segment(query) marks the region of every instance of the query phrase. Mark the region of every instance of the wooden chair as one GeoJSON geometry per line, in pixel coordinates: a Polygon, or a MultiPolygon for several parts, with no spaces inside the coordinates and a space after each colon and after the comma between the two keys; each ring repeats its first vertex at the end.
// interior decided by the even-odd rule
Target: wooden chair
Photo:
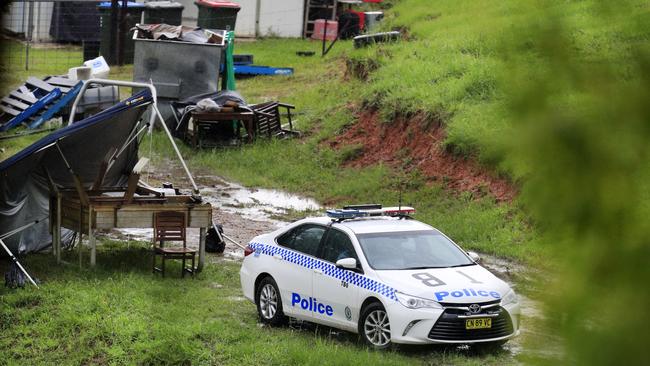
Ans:
{"type": "Polygon", "coordinates": [[[293,134],[299,134],[293,130],[293,123],[291,111],[296,106],[272,101],[253,105],[250,106],[255,115],[255,123],[256,135],[260,136],[277,137],[284,137],[293,134]],[[286,108],[286,115],[288,122],[288,130],[282,126],[280,107],[286,108]]]}
{"type": "Polygon", "coordinates": [[[165,261],[169,259],[182,260],[182,265],[181,276],[184,277],[186,272],[194,276],[196,250],[186,248],[186,215],[182,212],[166,211],[164,212],[158,212],[154,214],[154,244],[153,267],[153,273],[161,272],[164,279],[165,274],[165,261]],[[165,247],[165,242],[172,241],[182,242],[182,247],[165,247]],[[160,268],[156,266],[156,257],[162,256],[162,264],[160,268]],[[191,267],[186,267],[186,261],[191,260],[191,267]]]}

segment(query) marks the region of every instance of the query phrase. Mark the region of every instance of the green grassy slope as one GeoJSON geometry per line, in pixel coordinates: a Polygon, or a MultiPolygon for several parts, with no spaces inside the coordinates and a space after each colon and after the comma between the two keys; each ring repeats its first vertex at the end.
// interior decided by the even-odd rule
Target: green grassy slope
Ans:
{"type": "MultiPolygon", "coordinates": [[[[368,86],[364,90],[363,99],[380,107],[387,118],[397,113],[408,113],[423,111],[444,123],[448,134],[447,141],[453,151],[468,156],[478,156],[482,161],[498,165],[509,174],[517,177],[524,173],[511,162],[504,164],[503,138],[511,128],[512,112],[508,103],[508,93],[518,87],[512,77],[513,72],[552,79],[554,76],[539,49],[543,42],[554,42],[553,38],[542,40],[537,37],[541,32],[562,25],[554,36],[564,38],[563,57],[572,59],[577,64],[615,64],[614,74],[623,82],[630,79],[631,63],[635,56],[634,48],[647,41],[648,33],[636,25],[648,16],[648,6],[642,1],[627,1],[614,4],[595,1],[579,1],[573,2],[550,0],[526,1],[443,1],[405,0],[396,2],[388,14],[384,29],[399,28],[406,30],[408,41],[395,46],[378,47],[351,52],[351,57],[359,62],[371,60],[379,65],[369,78],[368,86]],[[600,15],[603,11],[611,15],[604,21],[600,15]]],[[[568,109],[579,108],[581,100],[569,98],[554,101],[568,109]]]]}

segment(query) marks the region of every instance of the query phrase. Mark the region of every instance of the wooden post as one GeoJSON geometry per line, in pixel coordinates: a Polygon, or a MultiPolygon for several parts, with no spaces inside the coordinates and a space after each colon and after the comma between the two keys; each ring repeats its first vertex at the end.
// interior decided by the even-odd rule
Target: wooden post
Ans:
{"type": "Polygon", "coordinates": [[[204,266],[206,253],[205,248],[207,229],[208,228],[202,227],[200,229],[199,256],[199,259],[197,268],[197,272],[201,272],[204,266]]]}
{"type": "Polygon", "coordinates": [[[92,221],[92,217],[93,207],[89,205],[88,210],[88,237],[90,249],[91,250],[90,255],[90,265],[91,267],[95,267],[96,263],[96,242],[95,238],[93,234],[92,221]]]}

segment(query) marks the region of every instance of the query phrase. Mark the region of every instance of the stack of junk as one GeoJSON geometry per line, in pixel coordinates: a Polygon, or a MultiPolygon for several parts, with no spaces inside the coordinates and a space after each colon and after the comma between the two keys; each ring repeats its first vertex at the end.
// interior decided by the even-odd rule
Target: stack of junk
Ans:
{"type": "MultiPolygon", "coordinates": [[[[21,85],[0,100],[0,133],[22,125],[30,129],[39,129],[44,123],[53,118],[61,116],[65,118],[70,114],[70,105],[79,93],[85,80],[92,78],[107,78],[111,70],[102,56],[85,62],[83,66],[71,68],[67,74],[42,78],[30,77],[21,85]]],[[[118,86],[101,86],[91,85],[84,94],[77,110],[78,117],[84,117],[94,114],[115,104],[120,100],[118,86]]]]}

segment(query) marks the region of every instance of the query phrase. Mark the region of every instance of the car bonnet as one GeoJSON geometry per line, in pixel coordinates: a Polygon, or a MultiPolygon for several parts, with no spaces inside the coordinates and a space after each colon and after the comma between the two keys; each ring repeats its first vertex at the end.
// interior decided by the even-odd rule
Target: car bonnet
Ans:
{"type": "Polygon", "coordinates": [[[507,284],[479,265],[471,265],[461,267],[406,270],[379,270],[375,271],[381,282],[391,287],[396,291],[406,294],[445,303],[482,303],[500,299],[511,289],[507,284]]]}

